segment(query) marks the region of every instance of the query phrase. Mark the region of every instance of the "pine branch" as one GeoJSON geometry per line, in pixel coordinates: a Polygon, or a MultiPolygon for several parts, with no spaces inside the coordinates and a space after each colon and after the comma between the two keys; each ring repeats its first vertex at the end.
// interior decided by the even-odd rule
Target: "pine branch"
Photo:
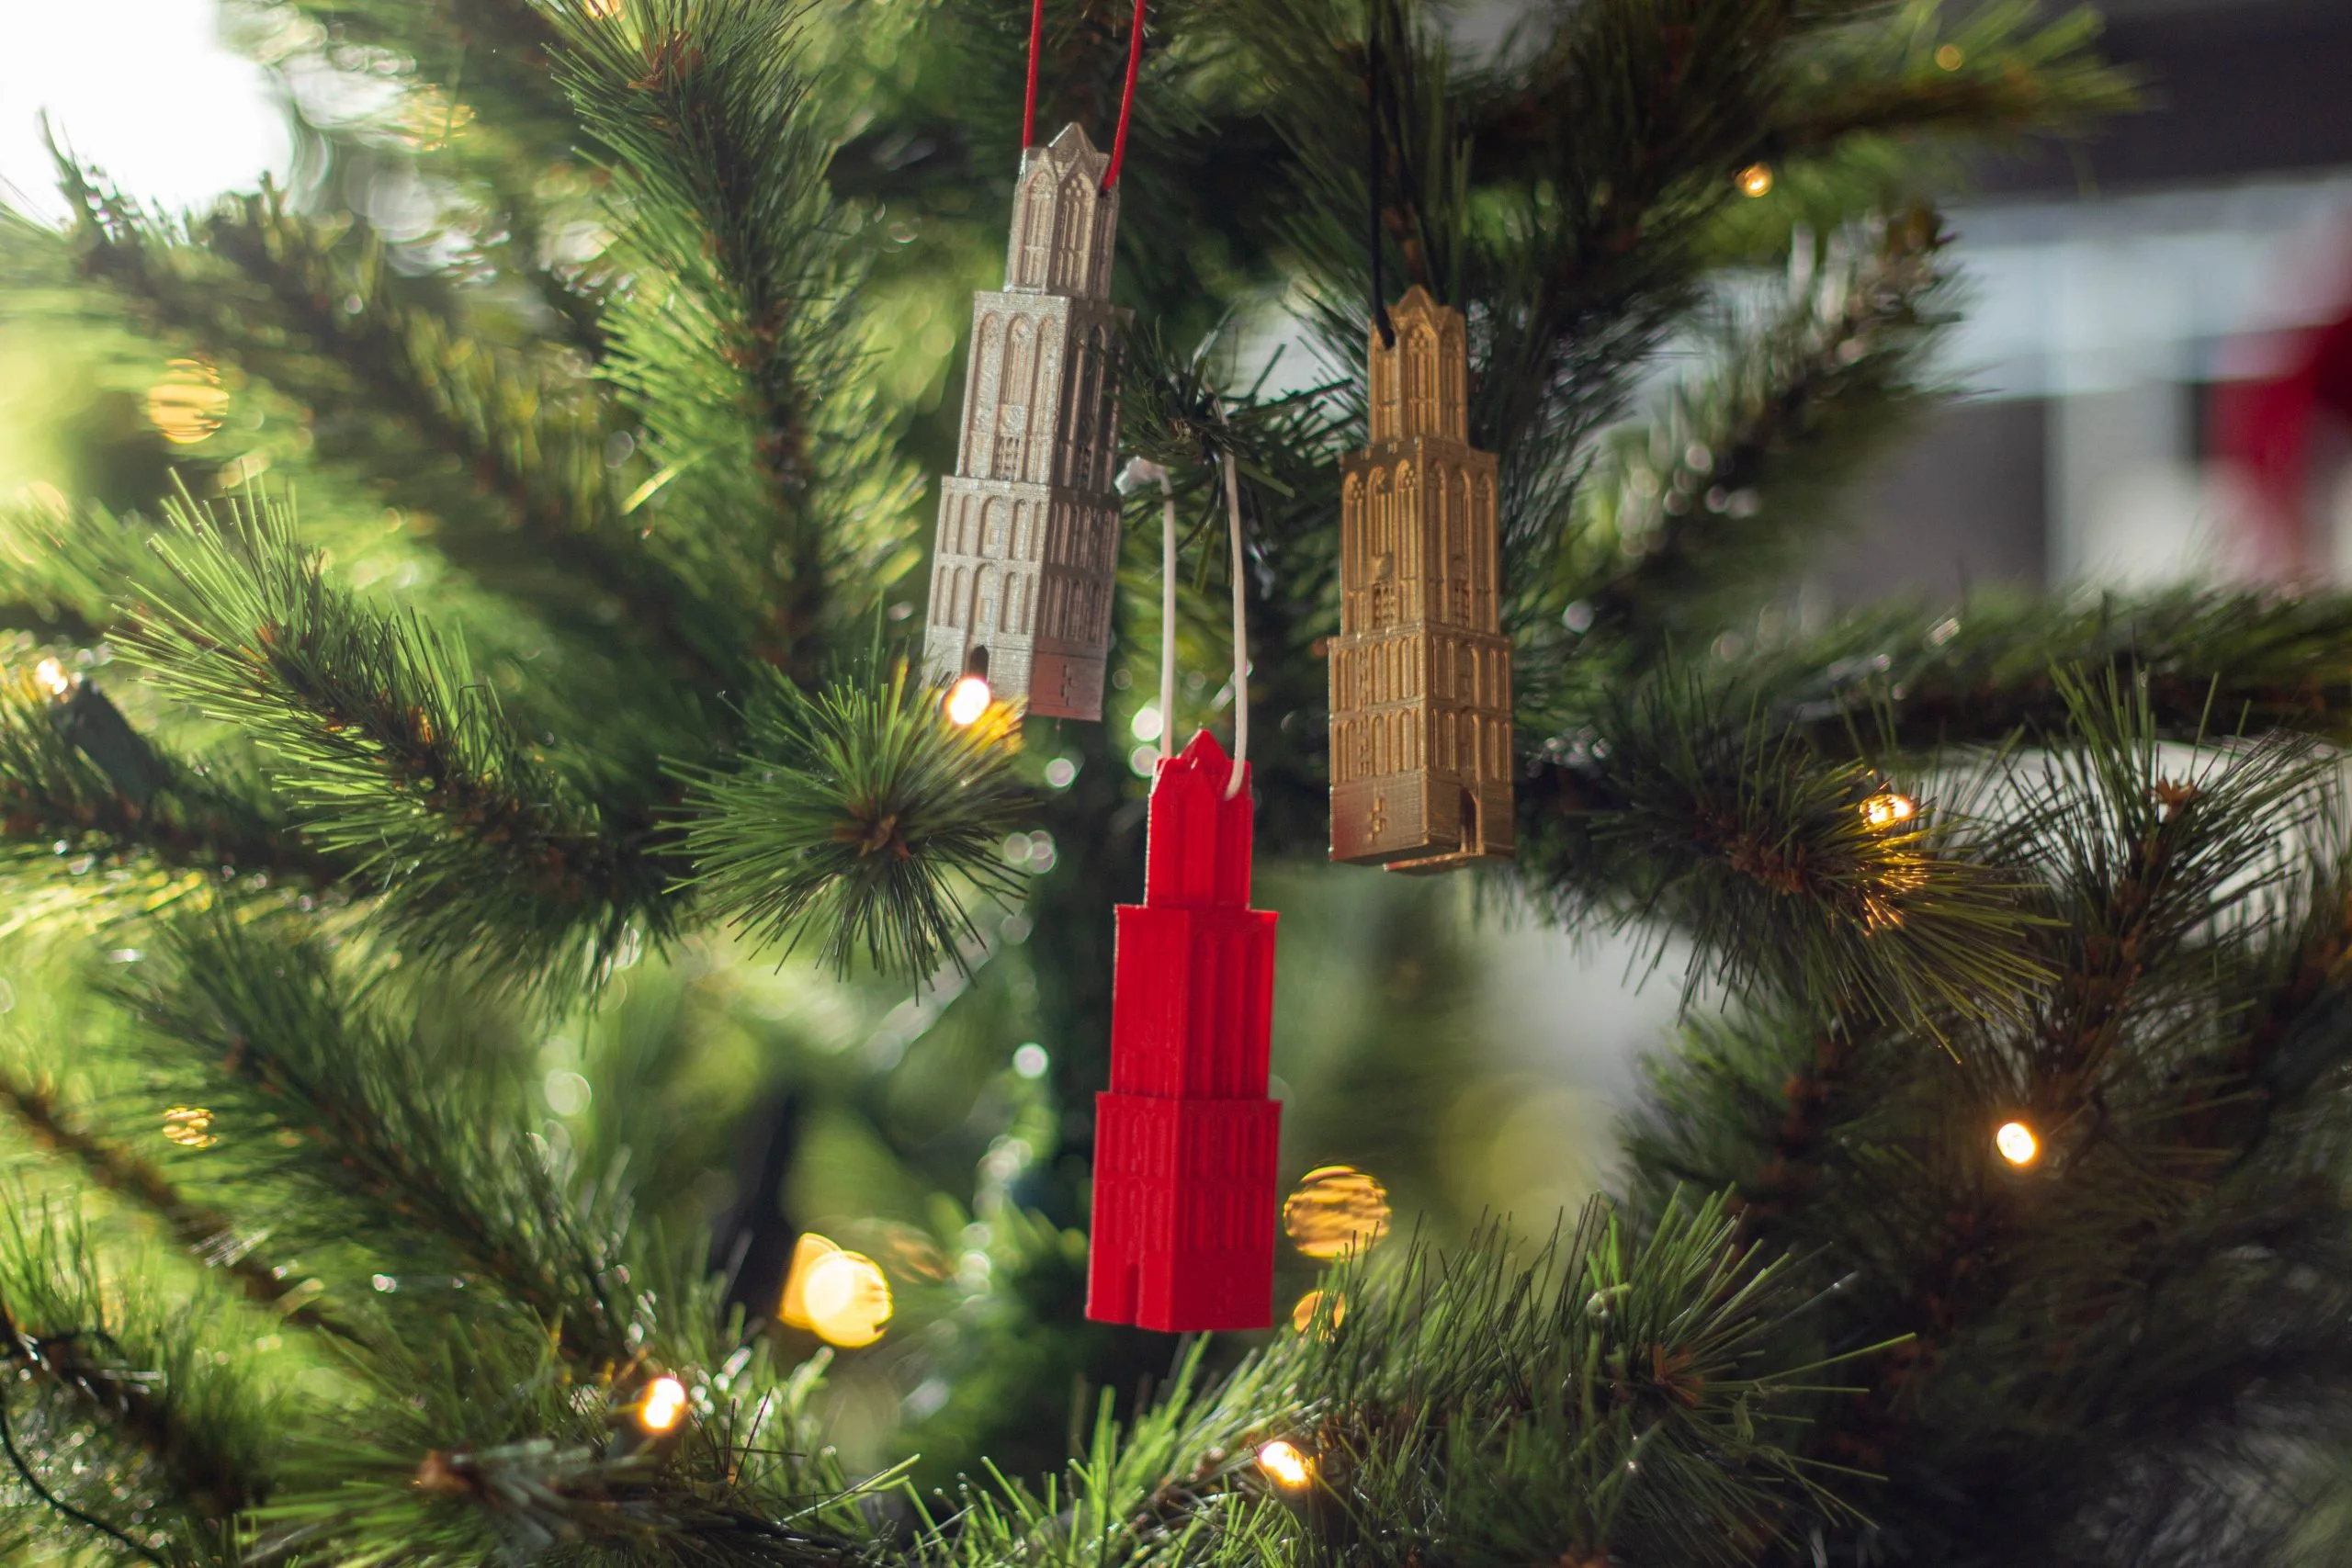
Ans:
{"type": "Polygon", "coordinates": [[[1012,897],[1018,883],[1003,864],[998,846],[1025,802],[1011,769],[1014,739],[1009,716],[1000,712],[958,729],[943,714],[939,691],[913,681],[902,663],[881,688],[845,682],[811,696],[777,675],[758,688],[749,714],[745,754],[734,770],[692,773],[683,844],[711,911],[790,949],[816,932],[820,961],[844,972],[861,946],[885,973],[919,984],[945,962],[960,964],[978,935],[964,905],[970,897],[1012,897]]]}
{"type": "Polygon", "coordinates": [[[96,1186],[136,1203],[152,1214],[186,1253],[204,1268],[223,1274],[246,1299],[292,1324],[318,1329],[356,1345],[364,1341],[358,1332],[333,1314],[311,1280],[291,1279],[287,1271],[271,1264],[256,1238],[241,1234],[231,1218],[189,1200],[159,1168],[117,1144],[106,1142],[87,1130],[58,1100],[51,1088],[9,1068],[0,1068],[0,1100],[32,1142],[44,1152],[74,1162],[96,1186]]]}
{"type": "Polygon", "coordinates": [[[1521,791],[1521,883],[1548,917],[1569,926],[1593,917],[1681,932],[1694,942],[1690,983],[1711,979],[1735,995],[1758,982],[1820,1018],[1885,1021],[1939,1034],[1947,1018],[1997,1018],[2042,971],[2018,946],[2031,918],[2017,903],[2011,876],[1997,862],[1975,857],[1962,813],[1943,821],[1863,765],[1819,758],[1757,709],[1739,713],[1735,697],[1671,673],[1605,705],[1594,727],[1550,743],[1552,758],[1521,791]]]}
{"type": "Polygon", "coordinates": [[[1736,612],[1766,597],[1792,564],[1838,520],[1837,491],[1907,425],[1929,395],[1920,384],[1921,359],[1945,318],[1934,304],[1945,280],[1936,216],[1923,209],[1849,242],[1860,254],[1843,261],[1835,243],[1818,278],[1814,255],[1801,252],[1792,260],[1791,300],[1777,317],[1752,329],[1726,333],[1713,378],[1681,389],[1662,418],[1619,432],[1579,494],[1580,525],[1541,608],[1565,605],[1581,653],[1602,643],[1623,643],[1635,661],[1647,661],[1675,640],[1701,646],[1736,612]]]}
{"type": "Polygon", "coordinates": [[[307,830],[328,852],[346,858],[369,885],[386,889],[387,909],[425,953],[452,957],[471,953],[561,986],[601,964],[635,926],[660,939],[674,921],[667,863],[649,847],[653,826],[630,805],[599,806],[553,770],[505,717],[491,687],[475,678],[462,652],[418,620],[386,617],[326,582],[319,558],[300,549],[287,514],[274,506],[233,502],[207,513],[186,502],[173,511],[174,536],[160,545],[175,585],[151,602],[129,641],[156,671],[158,681],[212,717],[247,728],[261,747],[288,765],[278,788],[311,816],[307,830]]]}
{"type": "Polygon", "coordinates": [[[71,1517],[163,1562],[162,1550],[217,1538],[241,1512],[268,1495],[275,1479],[266,1443],[272,1412],[255,1384],[250,1358],[218,1349],[227,1325],[200,1303],[173,1307],[156,1302],[99,1262],[93,1242],[77,1220],[19,1190],[0,1219],[0,1357],[6,1359],[8,1445],[24,1481],[73,1510],[71,1517]]]}
{"type": "MultiPolygon", "coordinates": [[[[104,763],[124,764],[103,750],[96,758],[76,745],[66,705],[36,691],[20,676],[13,690],[0,694],[0,835],[12,841],[14,869],[23,874],[62,864],[77,879],[99,873],[96,880],[130,907],[147,913],[190,897],[211,897],[200,878],[239,876],[328,894],[348,886],[354,868],[339,857],[323,852],[234,781],[232,771],[215,764],[203,774],[138,739],[137,771],[118,780],[104,763]]],[[[96,684],[85,682],[75,689],[78,701],[97,700],[96,684]]],[[[20,924],[32,911],[20,905],[9,925],[20,924]]]]}
{"type": "Polygon", "coordinates": [[[162,977],[124,993],[145,1024],[143,1050],[153,1066],[199,1092],[226,1136],[207,1156],[220,1175],[292,1187],[273,1227],[293,1247],[359,1245],[393,1283],[384,1298],[398,1306],[402,1276],[476,1281],[526,1307],[576,1362],[594,1369],[628,1360],[636,1298],[622,1255],[626,1210],[575,1200],[547,1156],[533,1152],[522,1120],[482,1111],[487,1088],[456,1062],[437,1061],[379,978],[346,979],[317,939],[260,931],[211,917],[181,922],[162,932],[162,977]]]}
{"type": "Polygon", "coordinates": [[[1832,31],[1799,56],[1771,124],[1778,146],[1792,154],[1866,135],[1955,135],[1992,141],[2014,141],[2028,133],[2072,135],[2141,107],[2138,73],[2106,64],[2093,51],[2103,24],[2096,11],[2086,6],[2048,23],[2031,0],[2005,0],[1976,7],[1948,30],[1939,28],[1941,7],[1930,0],[1912,0],[1889,19],[1832,31]]]}
{"type": "Polygon", "coordinates": [[[2352,682],[2335,677],[2352,648],[2352,601],[2335,595],[2301,596],[2182,589],[2135,599],[2106,594],[2070,605],[1995,601],[1971,604],[1947,615],[1900,610],[1864,612],[1811,642],[1764,652],[1747,675],[1812,742],[1828,750],[1894,758],[2064,734],[2072,720],[2064,671],[2079,671],[2093,682],[2111,679],[2139,694],[2161,736],[2188,740],[2225,734],[2298,733],[2334,742],[2351,738],[2352,682]]]}
{"type": "Polygon", "coordinates": [[[470,515],[492,525],[434,529],[431,542],[491,583],[528,599],[558,626],[601,641],[623,640],[656,650],[671,678],[723,684],[740,655],[707,625],[698,601],[625,520],[604,455],[612,429],[593,381],[559,357],[503,344],[468,316],[463,294],[401,277],[380,238],[361,219],[330,229],[291,211],[274,187],[216,209],[181,244],[75,164],[61,163],[67,195],[75,204],[80,263],[157,328],[191,338],[209,355],[261,377],[310,408],[322,457],[368,468],[393,499],[460,522],[470,515]]]}
{"type": "Polygon", "coordinates": [[[1342,1266],[1321,1282],[1327,1305],[1304,1334],[1287,1335],[1217,1388],[1197,1393],[1198,1353],[1182,1363],[1164,1400],[1124,1435],[1104,1419],[1063,1483],[1038,1491],[1012,1481],[964,1488],[952,1531],[936,1527],[921,1555],[944,1566],[1039,1560],[1066,1564],[1263,1561],[1275,1535],[1302,1534],[1314,1551],[1381,1563],[1440,1557],[1467,1561],[1745,1562],[1770,1538],[1789,1502],[1818,1494],[1770,1438],[1780,1401],[1804,1398],[1813,1368],[1770,1367],[1770,1337],[1786,1323],[1768,1269],[1734,1247],[1719,1206],[1710,1203],[1669,1212],[1647,1242],[1635,1243],[1597,1208],[1573,1235],[1516,1263],[1506,1235],[1482,1232],[1457,1256],[1440,1258],[1420,1246],[1392,1267],[1342,1266]],[[1272,1503],[1252,1450],[1272,1438],[1291,1443],[1312,1470],[1286,1507],[1272,1503]]]}
{"type": "Polygon", "coordinates": [[[726,635],[808,686],[818,678],[821,636],[858,614],[867,585],[837,570],[860,558],[877,564],[876,524],[905,501],[905,479],[886,472],[852,367],[856,338],[845,299],[854,285],[824,180],[828,152],[805,101],[792,12],[749,0],[629,0],[616,8],[560,0],[548,12],[565,39],[559,77],[584,126],[612,150],[617,254],[639,279],[611,309],[610,376],[643,421],[659,470],[633,498],[667,559],[726,620],[726,635]]]}
{"type": "Polygon", "coordinates": [[[2160,746],[2156,717],[2126,693],[2072,687],[2073,728],[2047,751],[1996,765],[1997,792],[2018,802],[1995,852],[2030,874],[2028,947],[2051,972],[2030,1010],[1962,1034],[1955,1059],[1897,1030],[1852,1032],[1815,1054],[1818,1028],[1800,1014],[1748,1015],[1701,1032],[1631,1146],[1654,1194],[1679,1175],[1740,1183],[1757,1235],[1817,1261],[1805,1269],[1836,1300],[1833,1345],[1909,1327],[1916,1339],[1872,1364],[1868,1397],[1823,1410],[1812,1453],[1888,1474],[1855,1499],[1917,1549],[1956,1558],[2105,1538],[2098,1518],[2162,1519],[2190,1542],[2250,1520],[2183,1474],[2253,1445],[2317,1435],[2352,1365],[2332,1344],[2352,1287],[2340,1199],[2290,1174],[2339,1158],[2347,1130],[2339,979],[2342,913],[2319,894],[2340,884],[2340,868],[2297,869],[2338,808],[2320,761],[2291,737],[2199,755],[2160,746]],[[2042,1140],[2041,1159],[2018,1171],[1994,1156],[1992,1126],[2021,1116],[2042,1140]],[[2013,1503],[1997,1522],[1970,1510],[1989,1487],[2013,1503]]]}

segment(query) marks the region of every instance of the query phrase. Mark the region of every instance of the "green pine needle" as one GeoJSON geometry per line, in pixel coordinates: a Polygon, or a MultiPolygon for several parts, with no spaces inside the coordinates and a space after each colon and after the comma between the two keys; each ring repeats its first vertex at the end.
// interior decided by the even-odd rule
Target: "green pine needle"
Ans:
{"type": "Polygon", "coordinates": [[[734,771],[692,773],[683,846],[695,866],[690,882],[710,911],[791,951],[814,932],[820,961],[843,971],[859,951],[894,977],[921,982],[945,963],[963,964],[978,931],[967,906],[973,897],[1012,898],[1020,885],[1001,861],[1000,843],[1026,800],[1013,773],[1014,735],[1000,709],[960,729],[944,716],[939,692],[912,679],[903,664],[883,683],[845,682],[810,696],[779,677],[765,682],[750,711],[745,757],[734,771]]]}

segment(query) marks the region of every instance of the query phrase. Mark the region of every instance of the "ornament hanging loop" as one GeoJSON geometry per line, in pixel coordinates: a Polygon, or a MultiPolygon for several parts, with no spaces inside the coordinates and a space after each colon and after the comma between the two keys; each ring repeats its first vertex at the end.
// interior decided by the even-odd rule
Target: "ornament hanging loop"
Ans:
{"type": "MultiPolygon", "coordinates": [[[[1114,187],[1122,169],[1139,73],[1148,0],[1136,0],[1121,103],[1109,160],[1100,188],[1106,194],[1114,187]]],[[[1033,0],[1029,37],[1022,139],[1023,149],[1035,145],[1035,118],[1045,0],[1033,0]]]]}

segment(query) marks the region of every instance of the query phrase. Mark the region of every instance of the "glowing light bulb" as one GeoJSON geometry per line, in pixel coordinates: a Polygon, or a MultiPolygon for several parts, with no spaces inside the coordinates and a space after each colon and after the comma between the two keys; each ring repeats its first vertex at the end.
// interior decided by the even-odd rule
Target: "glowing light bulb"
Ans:
{"type": "Polygon", "coordinates": [[[174,1106],[164,1112],[163,1134],[166,1140],[184,1147],[203,1148],[214,1145],[220,1140],[210,1130],[214,1115],[209,1109],[186,1106],[174,1106]]]}
{"type": "Polygon", "coordinates": [[[1918,809],[1917,803],[1908,796],[1888,791],[1871,797],[1863,802],[1860,808],[1867,826],[1881,829],[1901,825],[1917,816],[1918,809]]]}
{"type": "Polygon", "coordinates": [[[664,1434],[676,1427],[684,1416],[688,1404],[687,1390],[675,1376],[662,1375],[649,1384],[637,1407],[637,1421],[646,1432],[657,1436],[664,1434]]]}
{"type": "MultiPolygon", "coordinates": [[[[1295,1305],[1291,1314],[1291,1322],[1295,1331],[1307,1333],[1325,1299],[1325,1292],[1316,1289],[1304,1294],[1295,1305]]],[[[1345,1315],[1346,1304],[1344,1296],[1332,1296],[1326,1327],[1326,1335],[1336,1329],[1345,1315]]]]}
{"type": "Polygon", "coordinates": [[[880,1339],[894,1309],[887,1277],[872,1258],[841,1248],[827,1237],[806,1232],[797,1240],[777,1315],[786,1325],[808,1329],[835,1347],[854,1349],[880,1339]]]}
{"type": "Polygon", "coordinates": [[[944,709],[949,721],[958,727],[968,727],[978,719],[988,708],[991,696],[989,685],[984,678],[977,675],[965,675],[953,685],[945,699],[944,709]]]}
{"type": "Polygon", "coordinates": [[[165,379],[147,392],[146,410],[151,423],[170,443],[189,446],[205,440],[220,427],[231,399],[221,388],[218,371],[206,362],[194,359],[170,360],[165,379]]]}
{"type": "Polygon", "coordinates": [[[1391,1213],[1386,1192],[1377,1179],[1349,1166],[1336,1165],[1311,1169],[1283,1204],[1283,1220],[1285,1232],[1305,1256],[1320,1259],[1337,1258],[1351,1250],[1367,1250],[1386,1235],[1391,1213]]]}
{"type": "Polygon", "coordinates": [[[1261,1468],[1284,1488],[1296,1489],[1306,1486],[1313,1478],[1314,1471],[1312,1461],[1305,1452],[1288,1440],[1276,1439],[1259,1446],[1256,1456],[1261,1468]]]}
{"type": "Polygon", "coordinates": [[[803,1299],[813,1330],[830,1344],[849,1349],[869,1345],[880,1338],[894,1309],[887,1277],[874,1260],[862,1254],[842,1250],[825,1255],[809,1270],[803,1299]]]}
{"type": "Polygon", "coordinates": [[[52,698],[62,700],[71,693],[74,685],[74,678],[60,660],[52,657],[41,660],[35,669],[34,677],[37,684],[52,698]]]}
{"type": "Polygon", "coordinates": [[[1774,187],[1776,175],[1769,164],[1759,162],[1744,168],[1736,177],[1737,187],[1744,195],[1751,198],[1759,198],[1770,194],[1774,187]]]}
{"type": "Polygon", "coordinates": [[[2000,1125],[1995,1135],[1995,1144],[2001,1156],[2012,1165],[2021,1168],[2032,1164],[2039,1155],[2039,1141],[2030,1127],[2019,1121],[2011,1121],[2000,1125]]]}

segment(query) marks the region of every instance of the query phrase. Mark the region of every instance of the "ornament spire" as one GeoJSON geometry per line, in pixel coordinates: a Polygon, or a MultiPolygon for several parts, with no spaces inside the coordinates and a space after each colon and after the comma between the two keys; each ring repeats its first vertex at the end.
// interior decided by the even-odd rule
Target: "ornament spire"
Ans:
{"type": "Polygon", "coordinates": [[[986,681],[997,700],[1025,699],[1033,715],[1099,721],[1119,536],[1119,507],[1112,479],[1117,440],[1119,347],[1128,312],[1108,303],[1120,197],[1103,184],[1110,162],[1075,124],[1022,155],[1002,290],[977,292],[957,473],[942,486],[924,654],[931,678],[944,685],[973,675],[986,681]]]}

